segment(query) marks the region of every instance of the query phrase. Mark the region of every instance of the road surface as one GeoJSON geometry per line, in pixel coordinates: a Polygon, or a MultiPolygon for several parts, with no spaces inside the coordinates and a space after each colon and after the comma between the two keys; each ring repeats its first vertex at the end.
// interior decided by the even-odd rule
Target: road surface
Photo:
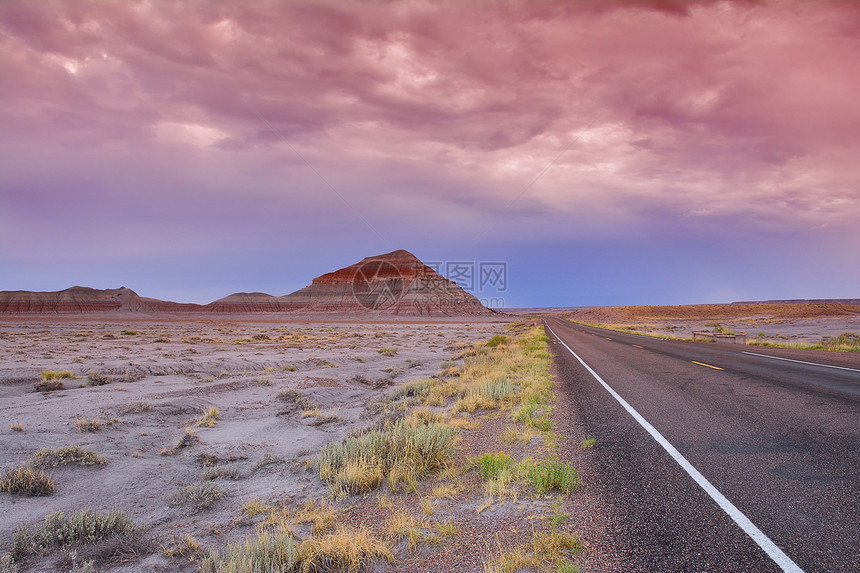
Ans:
{"type": "Polygon", "coordinates": [[[609,506],[611,533],[629,571],[750,572],[791,571],[848,573],[860,571],[860,354],[789,351],[719,343],[670,341],[597,329],[553,318],[545,320],[562,387],[571,396],[585,434],[596,438],[594,476],[586,476],[609,506]]]}

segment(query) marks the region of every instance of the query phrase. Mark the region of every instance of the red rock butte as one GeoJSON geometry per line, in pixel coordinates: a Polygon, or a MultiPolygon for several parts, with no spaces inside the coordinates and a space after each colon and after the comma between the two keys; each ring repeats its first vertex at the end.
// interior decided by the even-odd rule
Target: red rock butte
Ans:
{"type": "Polygon", "coordinates": [[[262,313],[286,313],[300,315],[334,315],[347,317],[373,315],[429,317],[462,316],[489,316],[496,313],[453,282],[441,276],[408,251],[397,250],[390,253],[365,258],[357,263],[315,278],[309,286],[284,296],[275,296],[260,292],[235,293],[205,305],[164,301],[142,297],[128,288],[101,290],[78,286],[56,292],[0,291],[0,314],[171,313],[251,314],[262,313]]]}

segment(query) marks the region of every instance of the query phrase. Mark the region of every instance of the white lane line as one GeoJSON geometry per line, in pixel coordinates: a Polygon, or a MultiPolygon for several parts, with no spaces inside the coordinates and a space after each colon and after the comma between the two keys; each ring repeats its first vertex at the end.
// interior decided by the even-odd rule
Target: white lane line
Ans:
{"type": "Polygon", "coordinates": [[[783,571],[790,573],[803,573],[802,569],[795,563],[713,485],[664,437],[628,403],[618,394],[555,333],[547,323],[547,327],[556,338],[629,413],[669,454],[720,507],[725,512],[738,524],[749,537],[753,539],[783,571]]]}
{"type": "Polygon", "coordinates": [[[785,358],[744,351],[741,353],[750,355],[768,358],[799,363],[810,365],[832,368],[846,370],[851,371],[860,372],[860,369],[830,365],[785,358]]]}

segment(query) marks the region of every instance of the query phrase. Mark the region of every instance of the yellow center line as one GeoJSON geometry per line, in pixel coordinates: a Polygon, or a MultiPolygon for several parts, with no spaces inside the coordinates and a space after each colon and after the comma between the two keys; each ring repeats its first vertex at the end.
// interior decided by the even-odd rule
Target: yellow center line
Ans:
{"type": "Polygon", "coordinates": [[[637,345],[634,344],[631,346],[642,349],[644,347],[637,345]]]}
{"type": "Polygon", "coordinates": [[[690,361],[695,364],[696,364],[710,368],[719,370],[723,370],[723,368],[722,368],[704,363],[695,361],[690,361]]]}

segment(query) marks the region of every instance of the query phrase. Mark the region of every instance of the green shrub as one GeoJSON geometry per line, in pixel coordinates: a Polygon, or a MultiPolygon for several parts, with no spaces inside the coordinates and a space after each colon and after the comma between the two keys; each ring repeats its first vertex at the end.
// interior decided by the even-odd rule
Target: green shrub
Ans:
{"type": "Polygon", "coordinates": [[[512,417],[515,421],[521,422],[528,426],[544,431],[546,431],[552,428],[552,422],[547,417],[543,416],[542,408],[538,405],[533,403],[529,403],[522,406],[515,411],[512,417]]]}
{"type": "Polygon", "coordinates": [[[128,330],[124,330],[119,334],[127,336],[135,336],[141,333],[138,332],[140,331],[128,330]]]}
{"type": "Polygon", "coordinates": [[[106,462],[106,458],[91,450],[87,450],[78,446],[68,446],[55,449],[43,449],[35,453],[31,459],[30,465],[36,468],[48,468],[62,465],[75,464],[82,466],[104,465],[106,462]]]}
{"type": "Polygon", "coordinates": [[[510,340],[507,336],[501,335],[494,335],[486,344],[486,346],[491,347],[496,347],[503,344],[507,344],[510,340]]]}
{"type": "Polygon", "coordinates": [[[578,473],[571,464],[562,462],[558,460],[545,460],[538,462],[527,461],[521,464],[521,470],[527,479],[533,486],[537,494],[543,494],[555,488],[564,493],[570,493],[575,490],[579,483],[578,473]]]}
{"type": "Polygon", "coordinates": [[[34,469],[28,466],[23,466],[8,470],[5,476],[0,483],[0,491],[15,494],[19,494],[33,497],[42,496],[51,496],[54,492],[54,482],[52,478],[40,471],[34,469]]]}
{"type": "Polygon", "coordinates": [[[486,480],[497,478],[501,471],[507,469],[511,469],[515,461],[512,457],[500,451],[498,454],[484,453],[480,459],[480,467],[479,471],[482,478],[486,480]]]}

